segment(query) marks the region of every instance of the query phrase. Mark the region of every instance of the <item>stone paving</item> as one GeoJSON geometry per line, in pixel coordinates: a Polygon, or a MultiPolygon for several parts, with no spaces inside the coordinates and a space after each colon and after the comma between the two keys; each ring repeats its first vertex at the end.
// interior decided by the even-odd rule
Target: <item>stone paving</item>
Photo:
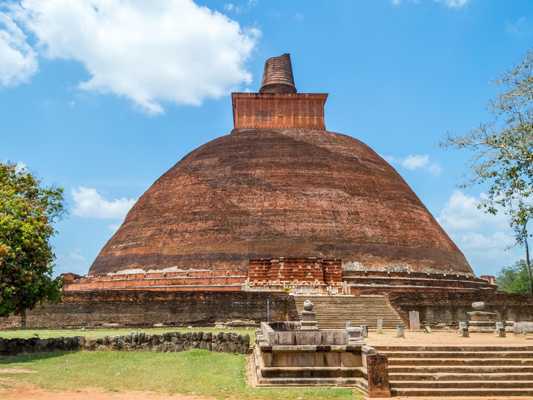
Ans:
{"type": "Polygon", "coordinates": [[[456,330],[434,330],[430,334],[418,331],[413,331],[405,330],[405,338],[396,338],[396,330],[392,329],[384,329],[383,334],[379,334],[374,330],[369,330],[369,336],[366,340],[366,343],[371,346],[417,346],[415,345],[426,346],[436,345],[443,346],[455,346],[459,345],[478,346],[496,346],[500,345],[505,346],[533,346],[533,334],[523,335],[518,335],[508,332],[505,338],[498,337],[492,333],[470,333],[470,337],[458,337],[456,330]]]}

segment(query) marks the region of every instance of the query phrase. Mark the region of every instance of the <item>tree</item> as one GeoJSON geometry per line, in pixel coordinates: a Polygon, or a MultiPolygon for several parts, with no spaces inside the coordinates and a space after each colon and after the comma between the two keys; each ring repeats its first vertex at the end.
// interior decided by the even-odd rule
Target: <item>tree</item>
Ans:
{"type": "Polygon", "coordinates": [[[497,276],[497,284],[499,289],[508,293],[527,294],[529,291],[529,279],[528,272],[525,260],[521,260],[510,266],[504,267],[497,276]]]}
{"type": "Polygon", "coordinates": [[[58,301],[60,297],[61,280],[52,276],[54,256],[49,240],[56,232],[53,225],[63,213],[63,192],[61,188],[41,186],[41,182],[25,169],[20,169],[16,165],[0,163],[0,316],[7,316],[11,314],[21,315],[25,325],[25,311],[44,301],[58,301]]]}
{"type": "Polygon", "coordinates": [[[493,120],[480,126],[463,136],[447,138],[443,146],[472,151],[474,155],[471,165],[472,178],[462,186],[481,184],[488,187],[487,197],[478,206],[489,214],[505,213],[509,219],[509,224],[513,231],[516,245],[523,246],[525,251],[525,262],[529,283],[529,291],[533,296],[533,282],[528,240],[532,235],[527,224],[533,219],[533,50],[530,50],[522,62],[510,71],[504,74],[496,83],[504,88],[503,92],[491,103],[489,108],[493,116],[493,120]]]}

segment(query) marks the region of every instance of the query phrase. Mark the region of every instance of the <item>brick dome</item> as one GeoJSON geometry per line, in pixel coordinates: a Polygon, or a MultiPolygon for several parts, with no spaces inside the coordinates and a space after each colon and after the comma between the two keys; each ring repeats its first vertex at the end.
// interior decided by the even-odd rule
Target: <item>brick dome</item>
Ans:
{"type": "Polygon", "coordinates": [[[181,270],[202,269],[246,273],[249,259],[277,257],[324,257],[341,259],[344,266],[371,271],[450,273],[474,276],[464,256],[398,173],[372,149],[352,137],[323,130],[305,129],[234,129],[231,134],[217,138],[193,151],[158,179],[142,196],[128,214],[123,224],[101,251],[90,269],[91,275],[130,270],[181,270]]]}

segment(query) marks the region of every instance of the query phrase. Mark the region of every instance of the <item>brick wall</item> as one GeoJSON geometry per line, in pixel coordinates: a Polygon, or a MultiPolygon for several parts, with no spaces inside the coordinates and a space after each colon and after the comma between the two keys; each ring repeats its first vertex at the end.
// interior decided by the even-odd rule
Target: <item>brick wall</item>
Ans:
{"type": "MultiPolygon", "coordinates": [[[[269,302],[270,320],[294,320],[298,318],[295,304],[293,298],[284,293],[246,292],[211,292],[199,291],[179,292],[157,291],[126,291],[115,290],[105,291],[67,292],[60,304],[45,304],[27,313],[27,328],[97,327],[106,324],[118,324],[118,326],[146,327],[158,324],[181,326],[185,325],[208,326],[220,321],[243,320],[263,321],[267,319],[267,302],[269,302]]],[[[0,328],[18,327],[21,318],[12,317],[7,319],[0,319],[0,328]]]]}
{"type": "Polygon", "coordinates": [[[246,279],[246,275],[238,275],[223,271],[192,270],[184,272],[173,272],[121,274],[81,277],[64,277],[64,289],[67,293],[71,291],[137,289],[150,290],[184,290],[189,291],[191,286],[197,286],[203,291],[215,290],[216,291],[238,291],[246,279]]]}
{"type": "Polygon", "coordinates": [[[460,321],[467,319],[466,312],[472,311],[471,303],[477,301],[484,301],[488,311],[497,312],[501,320],[526,321],[533,321],[533,298],[528,296],[508,294],[491,290],[481,290],[477,292],[460,293],[451,291],[431,292],[423,292],[393,293],[389,294],[389,300],[405,320],[408,320],[408,312],[412,310],[419,311],[421,322],[433,325],[441,323],[455,326],[460,321]]]}
{"type": "Polygon", "coordinates": [[[288,94],[266,93],[233,93],[232,95],[234,122],[235,129],[244,128],[276,128],[280,129],[291,128],[301,128],[325,130],[324,114],[324,106],[327,98],[327,94],[288,94]]]}
{"type": "Polygon", "coordinates": [[[342,269],[341,260],[331,259],[303,258],[274,258],[270,259],[252,259],[249,263],[248,276],[251,285],[259,286],[264,285],[270,285],[274,283],[289,283],[295,285],[307,283],[312,283],[328,285],[334,285],[342,283],[342,269]]]}

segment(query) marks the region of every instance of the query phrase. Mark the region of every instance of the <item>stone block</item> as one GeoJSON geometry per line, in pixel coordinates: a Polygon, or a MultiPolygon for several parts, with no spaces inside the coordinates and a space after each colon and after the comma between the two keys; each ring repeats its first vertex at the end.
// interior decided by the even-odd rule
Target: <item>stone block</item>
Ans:
{"type": "Polygon", "coordinates": [[[409,311],[409,326],[410,330],[420,330],[420,316],[418,311],[409,311]]]}
{"type": "Polygon", "coordinates": [[[377,333],[379,334],[383,334],[383,320],[382,318],[378,318],[377,321],[377,333]]]}
{"type": "Polygon", "coordinates": [[[396,327],[396,337],[399,338],[405,338],[405,326],[402,324],[398,324],[396,327]]]}

